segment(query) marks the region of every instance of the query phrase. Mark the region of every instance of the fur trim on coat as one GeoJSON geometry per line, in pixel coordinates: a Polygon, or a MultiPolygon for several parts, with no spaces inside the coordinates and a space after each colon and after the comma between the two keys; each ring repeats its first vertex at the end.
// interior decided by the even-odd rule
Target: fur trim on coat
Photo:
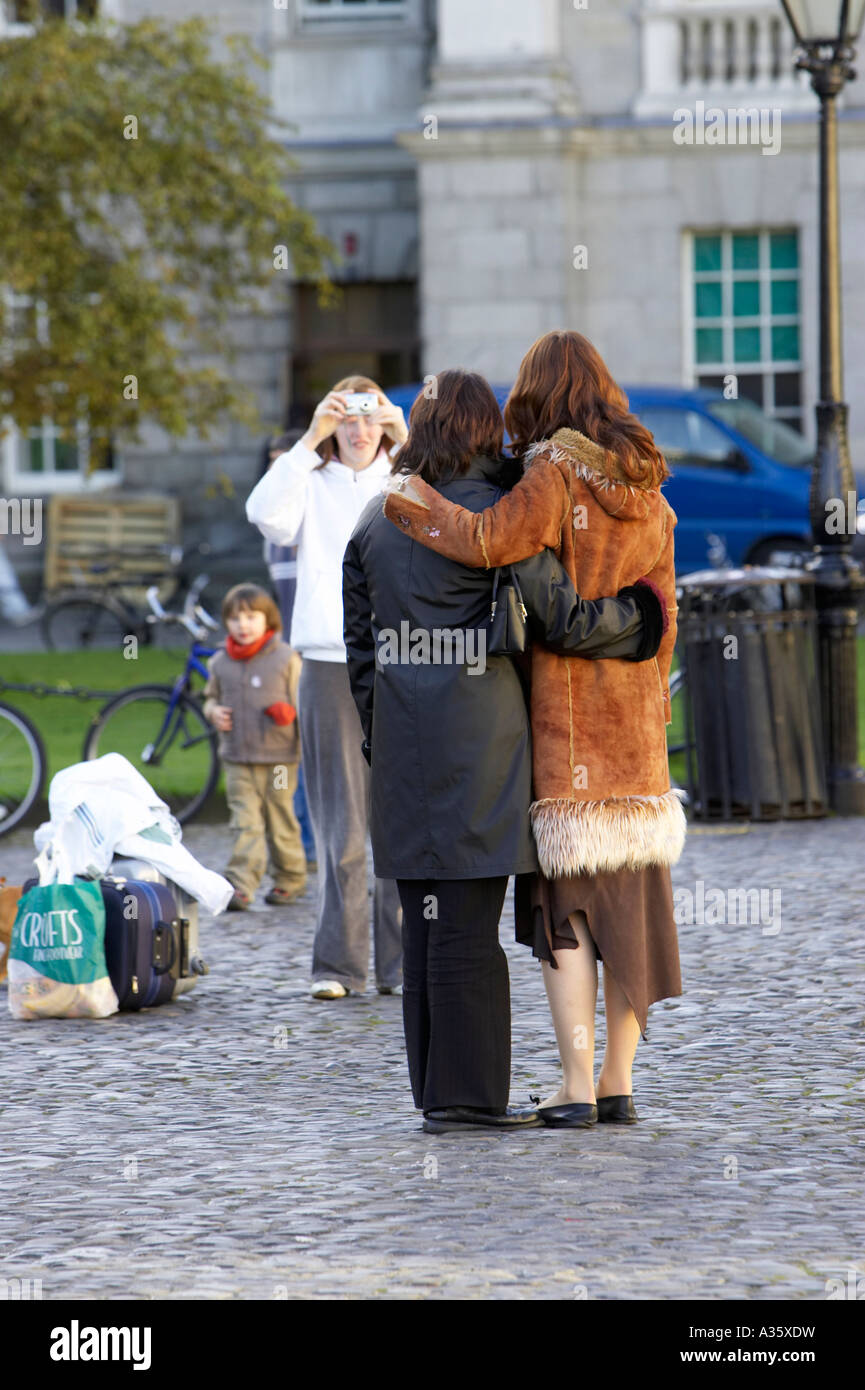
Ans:
{"type": "Polygon", "coordinates": [[[579,872],[585,874],[614,871],[622,868],[635,870],[658,864],[672,865],[678,861],[684,847],[686,832],[686,818],[677,792],[671,790],[659,796],[637,796],[599,801],[578,802],[568,798],[534,802],[530,813],[541,868],[545,876],[552,879],[579,872]]]}

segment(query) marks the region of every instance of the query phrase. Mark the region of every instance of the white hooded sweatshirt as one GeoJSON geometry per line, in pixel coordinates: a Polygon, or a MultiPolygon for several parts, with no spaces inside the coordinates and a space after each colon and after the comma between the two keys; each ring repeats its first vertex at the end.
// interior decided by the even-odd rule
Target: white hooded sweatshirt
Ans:
{"type": "Polygon", "coordinates": [[[383,492],[391,473],[391,460],[383,447],[369,466],[358,471],[333,459],[320,469],[321,456],[298,441],[289,452],[280,454],[247,498],[246,515],[266,539],[280,545],[298,545],[297,586],[289,643],[307,659],[346,662],[343,631],[342,570],[344,553],[359,516],[372,498],[383,492]]]}

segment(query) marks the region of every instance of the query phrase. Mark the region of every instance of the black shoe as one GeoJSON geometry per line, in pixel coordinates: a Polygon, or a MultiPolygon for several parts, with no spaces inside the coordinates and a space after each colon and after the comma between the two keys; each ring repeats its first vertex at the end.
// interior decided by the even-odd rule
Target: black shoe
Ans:
{"type": "Polygon", "coordinates": [[[590,1127],[598,1123],[598,1106],[590,1103],[571,1103],[560,1105],[540,1108],[538,1113],[543,1123],[550,1127],[590,1127]]]}
{"type": "Polygon", "coordinates": [[[599,1122],[626,1124],[636,1123],[638,1119],[631,1095],[621,1095],[599,1098],[597,1104],[599,1122]]]}
{"type": "Polygon", "coordinates": [[[519,1109],[508,1107],[506,1111],[498,1113],[469,1106],[454,1106],[435,1110],[424,1111],[423,1131],[434,1133],[482,1128],[487,1129],[508,1130],[536,1127],[541,1123],[536,1109],[519,1109]]]}

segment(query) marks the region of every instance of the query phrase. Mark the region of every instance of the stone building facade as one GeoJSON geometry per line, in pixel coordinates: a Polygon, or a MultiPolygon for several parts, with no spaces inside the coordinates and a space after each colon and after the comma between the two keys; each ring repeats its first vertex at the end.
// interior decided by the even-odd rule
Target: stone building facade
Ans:
{"type": "MultiPolygon", "coordinates": [[[[791,41],[778,0],[422,0],[150,0],[103,0],[102,8],[123,21],[149,15],[209,14],[220,33],[244,32],[269,59],[263,80],[297,168],[289,191],[311,211],[342,257],[333,273],[345,291],[339,309],[323,314],[310,291],[275,274],[272,296],[258,317],[235,321],[239,377],[256,392],[264,419],[273,426],[302,423],[328,384],[348,370],[362,370],[393,386],[450,365],[473,367],[505,386],[532,339],[553,327],[574,327],[593,340],[623,384],[714,384],[734,373],[741,392],[813,437],[813,409],[818,387],[816,102],[805,76],[793,72],[791,41]]],[[[174,442],[148,430],[140,446],[119,450],[116,472],[125,489],[161,487],[182,493],[189,533],[251,557],[259,552],[243,518],[242,500],[259,471],[262,441],[229,424],[209,440],[174,442]]],[[[842,94],[840,115],[844,340],[854,462],[865,459],[865,80],[859,78],[842,94]]],[[[25,444],[10,437],[3,452],[5,490],[110,485],[113,479],[27,475],[25,444]]]]}

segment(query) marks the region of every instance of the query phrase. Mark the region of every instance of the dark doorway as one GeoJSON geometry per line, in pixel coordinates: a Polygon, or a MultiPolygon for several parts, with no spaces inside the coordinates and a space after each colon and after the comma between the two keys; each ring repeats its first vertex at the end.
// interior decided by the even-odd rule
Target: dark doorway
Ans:
{"type": "Polygon", "coordinates": [[[291,388],[287,427],[305,427],[316,405],[336,380],[351,374],[363,374],[379,382],[383,389],[419,380],[420,352],[418,325],[417,282],[410,281],[352,283],[341,286],[341,299],[333,309],[321,309],[313,286],[296,286],[290,372],[291,388]]]}

